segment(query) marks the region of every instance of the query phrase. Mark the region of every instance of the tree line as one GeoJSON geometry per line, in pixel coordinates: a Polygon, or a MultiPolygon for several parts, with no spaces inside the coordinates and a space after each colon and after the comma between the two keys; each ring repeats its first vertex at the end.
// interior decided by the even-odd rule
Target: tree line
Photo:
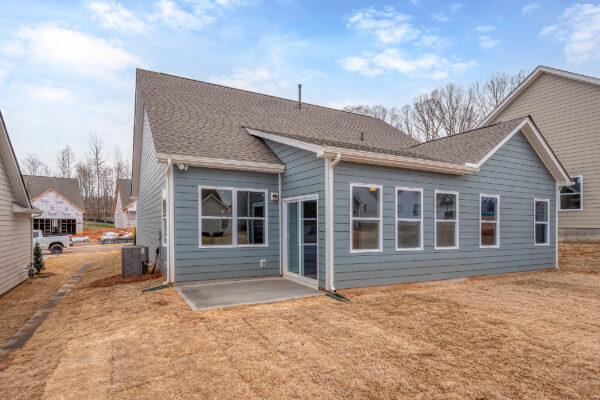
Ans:
{"type": "Polygon", "coordinates": [[[131,177],[131,168],[128,160],[122,157],[121,151],[117,148],[110,155],[100,137],[92,131],[87,138],[87,150],[81,158],[77,159],[71,147],[67,145],[58,150],[55,157],[55,166],[53,170],[34,153],[29,153],[20,163],[24,174],[31,175],[52,176],[78,179],[86,211],[85,218],[112,220],[116,179],[131,177]]]}
{"type": "Polygon", "coordinates": [[[472,129],[510,94],[527,76],[524,70],[512,75],[501,73],[495,73],[482,81],[476,81],[468,86],[463,86],[452,83],[413,98],[412,103],[399,108],[364,104],[344,107],[344,110],[378,118],[383,120],[414,138],[420,141],[430,141],[448,135],[452,135],[472,129]]]}

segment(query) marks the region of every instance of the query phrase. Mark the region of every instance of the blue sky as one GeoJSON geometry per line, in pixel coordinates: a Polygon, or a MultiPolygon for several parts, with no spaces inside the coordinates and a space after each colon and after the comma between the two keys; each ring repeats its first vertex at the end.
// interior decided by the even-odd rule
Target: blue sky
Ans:
{"type": "Polygon", "coordinates": [[[142,2],[97,0],[93,1],[43,2],[4,1],[0,20],[0,105],[18,157],[34,152],[53,168],[56,150],[69,143],[80,158],[84,157],[86,137],[92,130],[102,136],[109,152],[118,147],[127,159],[131,157],[135,68],[140,67],[290,98],[296,98],[297,83],[303,83],[303,99],[308,102],[335,107],[361,103],[379,103],[391,106],[401,106],[420,93],[450,82],[467,84],[495,72],[529,71],[541,64],[600,77],[600,4],[525,1],[473,2],[412,1],[366,2],[351,1],[161,0],[142,2]]]}

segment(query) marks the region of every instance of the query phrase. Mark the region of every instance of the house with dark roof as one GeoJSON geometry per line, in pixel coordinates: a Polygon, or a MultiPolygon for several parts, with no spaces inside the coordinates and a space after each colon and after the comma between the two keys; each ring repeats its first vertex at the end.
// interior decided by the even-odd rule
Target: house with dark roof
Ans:
{"type": "Polygon", "coordinates": [[[114,224],[116,228],[121,228],[136,227],[136,207],[137,201],[131,197],[131,179],[116,179],[114,209],[114,224]]]}
{"type": "Polygon", "coordinates": [[[41,176],[25,175],[24,178],[30,200],[36,209],[41,210],[41,213],[35,215],[33,223],[33,229],[42,231],[44,235],[57,235],[74,234],[83,232],[83,215],[85,212],[83,200],[78,180],[74,178],[68,178],[41,176]]]}
{"type": "Polygon", "coordinates": [[[531,115],[534,120],[571,175],[571,179],[575,184],[568,187],[563,187],[558,195],[558,217],[559,239],[567,241],[600,241],[600,142],[600,79],[544,66],[539,66],[505,99],[483,120],[480,126],[485,126],[512,119],[520,115],[531,115]]]}
{"type": "Polygon", "coordinates": [[[30,203],[28,195],[10,139],[1,112],[0,115],[0,238],[0,251],[2,255],[0,262],[0,295],[6,292],[28,278],[28,266],[32,260],[32,225],[31,218],[33,213],[37,211],[30,203]]]}
{"type": "Polygon", "coordinates": [[[160,249],[160,267],[169,282],[200,281],[280,275],[310,286],[332,290],[354,287],[442,279],[555,267],[557,263],[556,224],[556,189],[573,182],[529,115],[422,144],[379,119],[300,102],[145,70],[137,70],[136,85],[132,195],[137,201],[137,243],[160,249]]]}

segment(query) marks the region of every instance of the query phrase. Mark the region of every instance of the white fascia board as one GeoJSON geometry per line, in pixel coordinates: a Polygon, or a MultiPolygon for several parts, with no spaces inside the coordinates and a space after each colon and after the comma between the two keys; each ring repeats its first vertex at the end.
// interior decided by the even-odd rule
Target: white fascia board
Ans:
{"type": "Polygon", "coordinates": [[[278,135],[260,131],[254,129],[248,128],[244,128],[248,133],[254,136],[273,141],[279,143],[302,149],[308,151],[316,153],[318,157],[323,154],[323,147],[318,145],[305,142],[294,139],[289,138],[278,135]]]}
{"type": "Polygon", "coordinates": [[[427,171],[456,175],[461,175],[474,173],[479,171],[479,167],[442,162],[416,158],[356,150],[336,148],[324,148],[324,157],[333,159],[337,154],[341,154],[341,160],[345,161],[409,169],[427,171]]]}
{"type": "Polygon", "coordinates": [[[546,73],[595,85],[600,85],[600,79],[557,69],[544,66],[539,66],[520,84],[487,116],[477,125],[477,128],[483,127],[487,125],[505,109],[513,100],[539,77],[542,73],[546,73]]]}
{"type": "Polygon", "coordinates": [[[185,164],[191,166],[217,169],[240,170],[273,173],[280,173],[285,170],[285,166],[281,164],[266,163],[246,161],[221,159],[213,158],[190,156],[183,156],[160,153],[156,153],[158,163],[167,163],[170,158],[173,164],[185,164]]]}
{"type": "Polygon", "coordinates": [[[522,131],[546,167],[553,176],[557,183],[563,186],[568,186],[572,184],[569,176],[558,160],[541,134],[532,121],[530,117],[526,117],[507,136],[492,149],[475,165],[479,168],[503,146],[516,134],[520,131],[522,131]]]}

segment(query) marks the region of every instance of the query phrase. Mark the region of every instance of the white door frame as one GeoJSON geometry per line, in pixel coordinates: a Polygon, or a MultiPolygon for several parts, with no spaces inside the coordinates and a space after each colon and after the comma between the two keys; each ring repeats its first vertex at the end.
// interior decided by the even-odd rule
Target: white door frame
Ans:
{"type": "MultiPolygon", "coordinates": [[[[305,195],[286,198],[282,200],[283,210],[283,276],[304,285],[316,288],[318,288],[319,268],[319,236],[318,232],[319,228],[318,207],[318,194],[311,194],[309,195],[305,195]],[[308,278],[288,270],[288,204],[293,203],[298,203],[298,240],[300,241],[302,233],[302,224],[300,220],[300,206],[303,201],[309,201],[311,200],[316,201],[317,217],[317,241],[316,245],[317,269],[317,278],[315,279],[308,278]]],[[[299,249],[302,249],[299,242],[299,249]]]]}

